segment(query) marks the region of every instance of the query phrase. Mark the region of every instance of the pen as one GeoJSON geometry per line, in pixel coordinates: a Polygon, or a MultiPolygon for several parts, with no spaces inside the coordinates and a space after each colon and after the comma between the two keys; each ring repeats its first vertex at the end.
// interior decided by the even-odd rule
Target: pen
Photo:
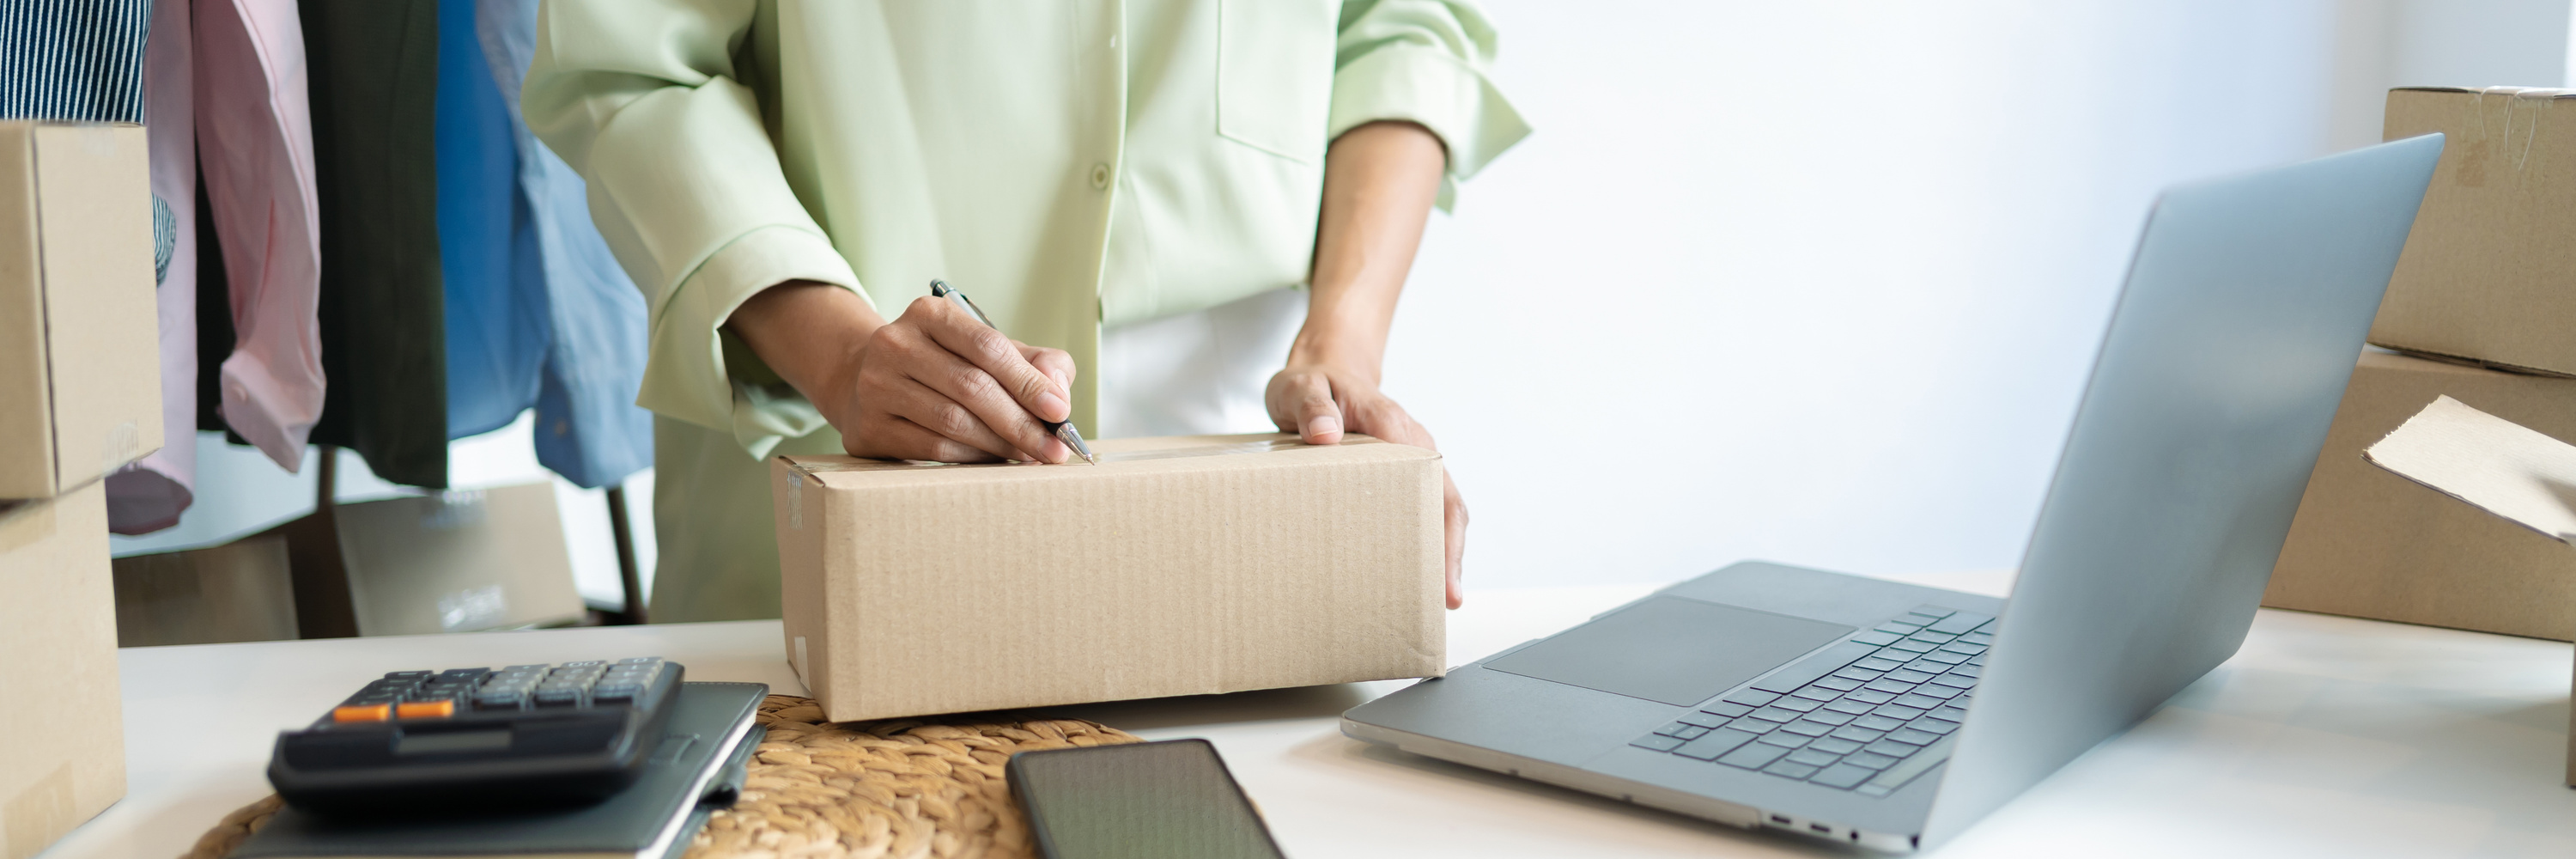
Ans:
{"type": "MultiPolygon", "coordinates": [[[[1071,421],[1051,422],[1040,420],[1053,435],[1067,446],[1071,451],[1091,464],[1098,465],[1098,459],[1088,448],[1078,430],[1071,421]]],[[[990,328],[1000,330],[975,304],[960,291],[947,285],[944,281],[935,279],[931,283],[931,294],[935,297],[943,298],[960,307],[974,319],[990,328]]]]}

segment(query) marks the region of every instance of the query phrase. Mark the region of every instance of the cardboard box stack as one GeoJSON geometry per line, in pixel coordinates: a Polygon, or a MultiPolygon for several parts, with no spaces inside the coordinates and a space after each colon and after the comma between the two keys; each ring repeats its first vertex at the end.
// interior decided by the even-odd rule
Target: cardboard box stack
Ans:
{"type": "Polygon", "coordinates": [[[1433,451],[1352,436],[1339,446],[1308,446],[1287,435],[1101,440],[1102,465],[941,465],[785,455],[772,460],[789,660],[831,719],[841,721],[1436,675],[1445,669],[1441,462],[1433,451]]]}
{"type": "Polygon", "coordinates": [[[2418,490],[2360,461],[2361,451],[2443,394],[2560,439],[2576,439],[2576,257],[2576,90],[2404,88],[2389,93],[2384,130],[2390,140],[2437,132],[2447,135],[2444,152],[2368,340],[2413,355],[2365,354],[2357,367],[2264,599],[2269,606],[2564,640],[2576,636],[2576,558],[2548,539],[2418,490]]]}
{"type": "Polygon", "coordinates": [[[19,122],[0,122],[0,859],[30,857],[122,796],[126,782],[103,476],[162,445],[150,198],[144,132],[140,126],[19,122]]]}

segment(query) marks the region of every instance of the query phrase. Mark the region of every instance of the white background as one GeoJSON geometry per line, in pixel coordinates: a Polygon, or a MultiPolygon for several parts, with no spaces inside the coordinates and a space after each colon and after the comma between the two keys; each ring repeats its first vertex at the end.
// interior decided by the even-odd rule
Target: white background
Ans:
{"type": "MultiPolygon", "coordinates": [[[[1397,322],[1387,387],[1437,433],[1475,516],[1467,562],[1472,586],[1666,581],[1752,557],[1879,574],[2014,566],[2131,246],[2156,189],[2172,181],[2283,162],[2376,141],[2384,89],[2396,84],[2559,85],[2567,79],[2568,0],[1945,2],[1483,2],[1504,45],[1494,76],[1537,132],[1461,190],[1456,216],[1436,216],[1397,322]]],[[[174,532],[118,543],[119,555],[210,543],[310,509],[312,483],[201,435],[201,503],[174,532]]],[[[584,593],[609,600],[618,592],[602,502],[564,486],[559,496],[584,593]]],[[[523,425],[457,443],[456,484],[465,488],[541,480],[523,425]]],[[[344,459],[344,499],[393,492],[344,459]]],[[[649,485],[632,498],[650,561],[649,485]]]]}
{"type": "Polygon", "coordinates": [[[2137,232],[2158,187],[2178,180],[2267,165],[2376,141],[2383,91],[2392,83],[2559,85],[2566,73],[2567,3],[2038,2],[1563,3],[1487,0],[1505,45],[1495,75],[1538,131],[1462,190],[1456,217],[1436,218],[1395,332],[1387,386],[1439,435],[1475,517],[1468,557],[1471,586],[1674,580],[1749,557],[1878,574],[2015,566],[2137,232]]]}

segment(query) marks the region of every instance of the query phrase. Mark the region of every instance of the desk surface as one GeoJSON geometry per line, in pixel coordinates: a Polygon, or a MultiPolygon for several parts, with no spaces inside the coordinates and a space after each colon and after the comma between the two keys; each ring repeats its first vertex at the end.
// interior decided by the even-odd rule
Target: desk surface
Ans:
{"type": "MultiPolygon", "coordinates": [[[[2060,856],[2073,844],[2099,856],[2320,856],[2455,857],[2576,855],[2576,792],[2561,785],[2572,650],[2562,643],[2264,610],[2241,652],[2138,727],[2094,750],[1939,852],[1939,856],[2060,856]]],[[[382,671],[660,654],[688,664],[691,679],[760,681],[784,692],[800,688],[784,665],[775,621],[149,648],[121,652],[131,793],[43,856],[175,858],[222,815],[269,792],[262,772],[275,731],[305,721],[334,698],[382,671]]],[[[1338,735],[1335,718],[1342,709],[1404,685],[1389,682],[1060,708],[1155,739],[1201,735],[1215,741],[1292,856],[1835,856],[1783,837],[1749,833],[1368,746],[1338,735]]],[[[1450,657],[1459,663],[1561,629],[1648,591],[1644,585],[1480,591],[1450,619],[1450,657]]],[[[1907,578],[1908,582],[1997,594],[2009,584],[2001,573],[1907,578]]]]}

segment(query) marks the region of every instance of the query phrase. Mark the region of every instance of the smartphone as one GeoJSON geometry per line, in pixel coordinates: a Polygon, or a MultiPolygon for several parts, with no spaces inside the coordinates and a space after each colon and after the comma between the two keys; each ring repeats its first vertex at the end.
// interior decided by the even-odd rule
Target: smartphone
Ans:
{"type": "Polygon", "coordinates": [[[1006,780],[1029,822],[1033,840],[1044,859],[1284,859],[1262,819],[1242,792],[1211,743],[1201,738],[1028,752],[1013,756],[1006,764],[1006,780]]]}

